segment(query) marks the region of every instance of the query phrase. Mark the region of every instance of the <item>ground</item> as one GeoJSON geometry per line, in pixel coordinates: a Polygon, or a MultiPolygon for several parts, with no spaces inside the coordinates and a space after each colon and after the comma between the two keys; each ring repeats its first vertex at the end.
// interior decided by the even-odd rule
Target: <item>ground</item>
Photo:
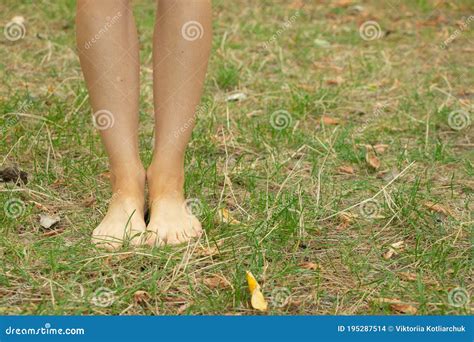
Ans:
{"type": "MultiPolygon", "coordinates": [[[[74,1],[3,0],[0,7],[2,29],[16,16],[23,16],[24,37],[18,39],[5,33],[0,38],[0,169],[14,166],[28,173],[28,183],[0,182],[0,314],[233,314],[469,314],[472,308],[471,239],[474,180],[472,106],[474,96],[472,51],[474,6],[470,1],[393,0],[389,1],[214,1],[214,45],[204,94],[186,161],[186,193],[192,208],[201,219],[206,234],[199,242],[173,247],[131,249],[109,252],[92,247],[89,236],[104,215],[110,195],[106,158],[96,129],[92,126],[91,111],[74,44],[74,1]],[[253,272],[268,303],[268,312],[258,312],[251,307],[245,271],[253,272]],[[61,221],[48,230],[39,224],[39,215],[59,216],[61,221]],[[247,97],[239,101],[227,101],[227,96],[241,92],[247,97]]],[[[133,5],[140,33],[142,69],[140,145],[145,166],[150,162],[153,135],[151,51],[154,1],[136,0],[133,5]]]]}

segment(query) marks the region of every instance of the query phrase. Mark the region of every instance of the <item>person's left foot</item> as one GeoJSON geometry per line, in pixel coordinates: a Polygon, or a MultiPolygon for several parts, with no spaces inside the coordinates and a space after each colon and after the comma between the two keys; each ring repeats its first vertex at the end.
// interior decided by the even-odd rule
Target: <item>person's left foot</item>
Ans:
{"type": "Polygon", "coordinates": [[[147,227],[147,233],[146,243],[150,246],[168,244],[178,244],[186,242],[193,238],[201,236],[202,232],[201,222],[186,208],[184,198],[172,196],[163,196],[152,201],[150,206],[151,210],[150,221],[147,227]]]}
{"type": "Polygon", "coordinates": [[[146,233],[147,236],[145,240],[146,244],[153,246],[167,244],[180,244],[202,235],[202,226],[198,219],[192,214],[187,206],[181,189],[177,190],[164,189],[167,187],[159,187],[158,182],[154,182],[153,175],[148,171],[147,177],[150,193],[150,198],[149,202],[150,208],[150,220],[147,226],[146,233]]]}

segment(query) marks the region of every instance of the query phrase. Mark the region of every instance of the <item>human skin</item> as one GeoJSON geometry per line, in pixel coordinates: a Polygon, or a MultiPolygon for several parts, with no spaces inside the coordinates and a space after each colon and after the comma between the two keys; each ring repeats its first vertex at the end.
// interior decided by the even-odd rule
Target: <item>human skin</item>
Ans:
{"type": "Polygon", "coordinates": [[[155,128],[155,141],[152,161],[148,168],[144,168],[139,156],[138,141],[139,69],[139,49],[137,32],[129,0],[78,0],[76,21],[78,52],[93,111],[94,126],[98,128],[108,157],[111,177],[112,195],[107,214],[92,234],[92,241],[100,247],[118,249],[126,242],[137,245],[179,244],[202,234],[201,225],[197,218],[186,210],[184,191],[184,156],[195,122],[195,113],[201,97],[211,46],[212,37],[210,0],[159,0],[153,42],[153,81],[155,128]],[[147,227],[144,218],[146,184],[149,191],[150,220],[147,227]]]}

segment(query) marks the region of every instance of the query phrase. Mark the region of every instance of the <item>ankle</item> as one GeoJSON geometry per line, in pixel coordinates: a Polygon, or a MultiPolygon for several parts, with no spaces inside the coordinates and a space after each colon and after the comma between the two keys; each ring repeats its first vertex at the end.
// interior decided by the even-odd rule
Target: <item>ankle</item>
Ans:
{"type": "Polygon", "coordinates": [[[137,196],[143,196],[144,191],[145,187],[146,175],[144,168],[139,166],[132,168],[122,168],[117,170],[111,169],[111,180],[113,193],[119,195],[128,197],[137,196]]]}
{"type": "Polygon", "coordinates": [[[148,186],[150,199],[154,199],[162,197],[183,197],[184,179],[184,171],[181,167],[175,170],[170,170],[157,167],[152,165],[146,170],[146,175],[148,186]]]}

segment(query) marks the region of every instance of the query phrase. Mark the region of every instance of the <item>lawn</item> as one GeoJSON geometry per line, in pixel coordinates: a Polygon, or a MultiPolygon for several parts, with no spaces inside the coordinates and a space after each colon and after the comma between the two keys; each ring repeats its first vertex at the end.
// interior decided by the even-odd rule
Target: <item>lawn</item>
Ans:
{"type": "MultiPolygon", "coordinates": [[[[111,193],[108,182],[107,159],[92,121],[90,107],[75,48],[74,1],[1,0],[0,23],[2,30],[14,21],[20,29],[19,36],[7,30],[0,32],[0,169],[17,167],[28,174],[28,182],[9,182],[5,171],[0,183],[0,314],[125,314],[150,315],[177,314],[276,315],[299,314],[471,314],[472,244],[474,173],[473,132],[474,66],[473,60],[474,4],[470,1],[391,0],[387,1],[214,1],[214,42],[205,90],[186,160],[186,193],[203,223],[205,235],[201,240],[175,247],[145,248],[105,252],[90,244],[90,234],[104,216],[111,193]],[[268,312],[252,309],[245,271],[253,272],[268,303],[268,312]],[[39,215],[59,216],[60,221],[48,229],[40,225],[39,215]],[[241,100],[229,101],[230,94],[241,100]]],[[[140,143],[144,165],[150,163],[153,134],[152,82],[152,31],[155,10],[154,1],[136,0],[134,6],[140,36],[141,76],[140,143]]]]}

